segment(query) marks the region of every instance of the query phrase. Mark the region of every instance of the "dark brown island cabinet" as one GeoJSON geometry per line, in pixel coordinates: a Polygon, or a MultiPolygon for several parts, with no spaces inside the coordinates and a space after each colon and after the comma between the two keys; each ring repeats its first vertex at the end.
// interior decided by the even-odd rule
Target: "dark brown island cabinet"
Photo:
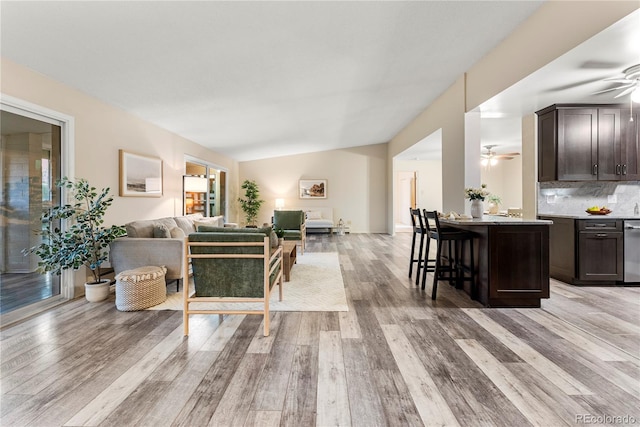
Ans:
{"type": "Polygon", "coordinates": [[[537,112],[538,118],[538,178],[539,182],[550,181],[615,181],[622,180],[633,181],[640,180],[640,116],[635,109],[632,113],[630,108],[619,105],[554,104],[537,112]]]}
{"type": "MultiPolygon", "coordinates": [[[[471,297],[487,307],[541,307],[541,299],[549,298],[549,227],[552,222],[545,220],[533,220],[485,215],[484,217],[467,220],[442,219],[441,223],[449,227],[469,231],[474,234],[475,284],[464,282],[464,289],[471,297]]],[[[464,264],[469,265],[469,250],[464,253],[464,264]]]]}
{"type": "Polygon", "coordinates": [[[609,218],[587,219],[576,219],[541,215],[540,219],[553,220],[549,234],[550,268],[550,276],[558,280],[576,285],[611,284],[621,283],[624,279],[624,259],[623,220],[609,218]]]}

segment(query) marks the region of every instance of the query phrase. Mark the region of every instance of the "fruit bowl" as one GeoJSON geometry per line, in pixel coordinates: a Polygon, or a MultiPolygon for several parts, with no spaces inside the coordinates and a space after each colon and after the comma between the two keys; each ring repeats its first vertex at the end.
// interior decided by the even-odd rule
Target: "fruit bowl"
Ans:
{"type": "Polygon", "coordinates": [[[610,209],[606,209],[602,210],[603,209],[595,211],[586,210],[586,214],[587,213],[591,215],[607,215],[612,212],[610,209]]]}

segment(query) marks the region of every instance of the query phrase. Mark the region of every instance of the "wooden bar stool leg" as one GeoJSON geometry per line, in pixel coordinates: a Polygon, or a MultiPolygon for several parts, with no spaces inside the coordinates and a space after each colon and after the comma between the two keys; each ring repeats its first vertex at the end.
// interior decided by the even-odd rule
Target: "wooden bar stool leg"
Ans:
{"type": "Polygon", "coordinates": [[[424,257],[423,271],[422,276],[422,285],[421,287],[424,291],[426,284],[427,273],[429,270],[429,262],[430,244],[431,238],[427,236],[426,239],[426,245],[424,257]]]}
{"type": "Polygon", "coordinates": [[[415,285],[418,286],[420,277],[421,270],[423,267],[423,255],[424,237],[425,237],[424,233],[421,233],[420,236],[419,248],[417,262],[417,273],[415,281],[415,285]]]}
{"type": "Polygon", "coordinates": [[[432,289],[432,300],[436,299],[437,288],[439,277],[441,273],[440,268],[441,270],[441,257],[442,241],[438,239],[437,249],[436,260],[434,272],[434,277],[432,289]]]}
{"type": "Polygon", "coordinates": [[[408,277],[411,278],[413,269],[415,250],[416,234],[415,229],[414,229],[412,237],[412,241],[410,257],[410,261],[409,272],[408,277]]]}

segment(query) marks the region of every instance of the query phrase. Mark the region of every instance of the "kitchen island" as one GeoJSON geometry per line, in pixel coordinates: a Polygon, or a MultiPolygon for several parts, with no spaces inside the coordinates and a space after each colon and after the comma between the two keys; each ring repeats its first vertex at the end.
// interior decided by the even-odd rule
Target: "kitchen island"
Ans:
{"type": "MultiPolygon", "coordinates": [[[[553,222],[549,220],[529,219],[485,215],[481,218],[467,219],[440,219],[441,225],[468,231],[474,233],[474,246],[476,273],[475,290],[468,281],[464,283],[464,289],[471,297],[488,307],[540,307],[542,298],[549,298],[549,227],[553,222]]],[[[469,260],[465,259],[465,265],[470,265],[469,260]]]]}

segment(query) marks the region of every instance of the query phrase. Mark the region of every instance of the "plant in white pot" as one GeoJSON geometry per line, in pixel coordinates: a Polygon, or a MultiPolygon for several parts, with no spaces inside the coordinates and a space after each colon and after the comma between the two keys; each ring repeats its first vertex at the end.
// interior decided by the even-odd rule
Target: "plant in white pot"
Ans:
{"type": "Polygon", "coordinates": [[[487,196],[487,200],[489,201],[489,209],[488,209],[490,214],[497,214],[499,211],[499,206],[501,203],[501,198],[495,194],[491,194],[487,196]]]}
{"type": "Polygon", "coordinates": [[[75,182],[65,177],[55,184],[60,188],[67,188],[75,202],[54,207],[44,211],[41,217],[43,228],[35,232],[42,236],[42,243],[24,251],[24,253],[33,253],[39,256],[38,269],[40,273],[53,272],[59,275],[65,269],[79,270],[83,265],[93,274],[93,280],[85,284],[85,295],[88,301],[95,302],[108,298],[110,281],[101,277],[100,267],[108,258],[108,248],[110,243],[117,238],[126,234],[124,227],[113,225],[109,227],[103,227],[105,211],[113,203],[113,197],[109,196],[110,188],[104,188],[99,192],[84,179],[79,179],[75,182]],[[59,226],[61,220],[66,222],[66,227],[59,226]]]}

